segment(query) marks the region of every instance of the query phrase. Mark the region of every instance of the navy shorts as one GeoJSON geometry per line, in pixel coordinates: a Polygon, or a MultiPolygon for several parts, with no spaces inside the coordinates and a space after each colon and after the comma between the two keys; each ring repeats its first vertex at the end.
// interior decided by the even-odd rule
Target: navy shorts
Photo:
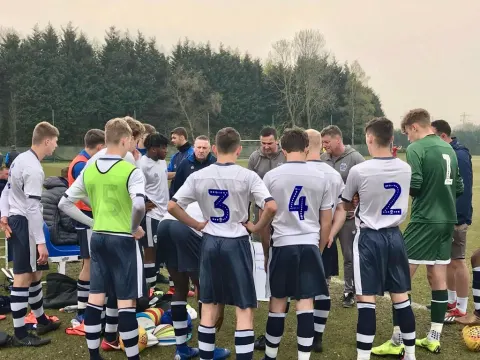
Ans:
{"type": "Polygon", "coordinates": [[[97,233],[93,232],[90,244],[91,265],[90,266],[90,293],[96,294],[115,293],[117,300],[133,300],[142,297],[144,288],[143,269],[143,264],[139,244],[133,237],[97,233]]]}
{"type": "Polygon", "coordinates": [[[183,273],[185,272],[198,274],[200,266],[200,257],[202,238],[186,225],[177,220],[161,220],[157,230],[157,263],[164,262],[168,269],[172,269],[183,273]]]}
{"type": "Polygon", "coordinates": [[[229,238],[214,236],[204,233],[202,242],[199,280],[200,284],[200,299],[202,303],[209,303],[232,305],[244,309],[257,307],[257,302],[253,271],[254,267],[253,251],[249,240],[249,236],[245,236],[236,238],[229,238]]]}
{"type": "Polygon", "coordinates": [[[80,249],[80,258],[83,259],[90,259],[90,243],[92,235],[92,233],[91,229],[77,229],[77,238],[80,249]]]}
{"type": "Polygon", "coordinates": [[[268,273],[269,284],[271,296],[275,298],[281,298],[290,297],[297,300],[314,298],[319,295],[327,295],[329,294],[320,251],[317,245],[287,245],[289,246],[271,247],[271,254],[269,258],[268,273]]]}
{"type": "Polygon", "coordinates": [[[353,247],[355,289],[357,295],[376,295],[383,296],[385,292],[396,293],[404,293],[411,290],[411,283],[408,260],[404,240],[401,232],[398,227],[375,230],[363,228],[356,234],[353,247]]]}
{"type": "Polygon", "coordinates": [[[29,231],[28,221],[26,217],[19,215],[13,215],[8,217],[8,223],[12,231],[12,234],[8,244],[12,251],[13,263],[13,274],[21,274],[32,273],[49,269],[48,263],[44,265],[37,264],[38,255],[37,246],[34,238],[30,238],[29,231]]]}
{"type": "Polygon", "coordinates": [[[142,221],[141,225],[145,232],[145,235],[139,240],[140,244],[143,248],[155,248],[157,241],[157,228],[160,221],[156,219],[152,218],[146,215],[142,221]]]}

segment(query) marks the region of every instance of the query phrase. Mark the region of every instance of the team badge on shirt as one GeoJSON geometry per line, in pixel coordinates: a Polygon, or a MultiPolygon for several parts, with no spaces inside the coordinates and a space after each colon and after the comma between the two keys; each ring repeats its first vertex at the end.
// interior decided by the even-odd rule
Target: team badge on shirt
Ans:
{"type": "Polygon", "coordinates": [[[347,170],[347,164],[345,163],[341,163],[339,169],[341,169],[339,170],[343,172],[347,170]]]}

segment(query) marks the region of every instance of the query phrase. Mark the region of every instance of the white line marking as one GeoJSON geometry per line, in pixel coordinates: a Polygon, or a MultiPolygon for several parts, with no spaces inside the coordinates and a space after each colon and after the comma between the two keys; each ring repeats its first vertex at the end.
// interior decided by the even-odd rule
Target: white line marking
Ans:
{"type": "MultiPolygon", "coordinates": [[[[426,307],[426,306],[413,302],[412,301],[411,305],[413,309],[428,310],[426,307]]],[[[336,277],[332,277],[330,281],[332,283],[338,284],[340,285],[344,285],[344,281],[341,279],[336,277]]],[[[389,295],[387,294],[388,295],[380,296],[376,296],[386,300],[391,301],[391,299],[389,295]]]]}

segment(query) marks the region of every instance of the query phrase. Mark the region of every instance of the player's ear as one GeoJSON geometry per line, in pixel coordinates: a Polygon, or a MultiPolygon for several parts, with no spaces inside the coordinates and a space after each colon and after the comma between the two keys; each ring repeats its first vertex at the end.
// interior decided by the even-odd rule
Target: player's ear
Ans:
{"type": "Polygon", "coordinates": [[[217,158],[218,156],[218,154],[216,145],[212,145],[212,151],[217,158]]]}
{"type": "Polygon", "coordinates": [[[282,152],[286,159],[287,153],[284,149],[283,149],[282,148],[282,152]]]}
{"type": "Polygon", "coordinates": [[[243,148],[240,144],[240,146],[238,148],[236,153],[237,157],[239,156],[243,148]]]}

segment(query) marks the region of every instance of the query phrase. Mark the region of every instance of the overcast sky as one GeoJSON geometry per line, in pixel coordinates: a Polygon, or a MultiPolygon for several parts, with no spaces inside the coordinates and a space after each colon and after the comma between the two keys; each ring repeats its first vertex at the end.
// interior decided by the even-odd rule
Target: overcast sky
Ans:
{"type": "Polygon", "coordinates": [[[139,29],[147,36],[155,36],[160,47],[169,51],[180,38],[187,37],[197,42],[210,41],[215,48],[221,43],[265,59],[274,41],[292,37],[296,31],[309,28],[318,29],[324,34],[327,48],[342,62],[358,60],[370,78],[369,84],[379,95],[387,116],[397,124],[404,113],[413,107],[425,107],[436,118],[441,118],[458,125],[463,112],[470,115],[469,121],[480,123],[480,0],[254,0],[69,0],[0,0],[0,26],[14,28],[25,36],[37,22],[42,28],[50,22],[57,28],[71,21],[91,38],[101,42],[107,28],[113,24],[123,30],[129,29],[133,35],[139,29]]]}

